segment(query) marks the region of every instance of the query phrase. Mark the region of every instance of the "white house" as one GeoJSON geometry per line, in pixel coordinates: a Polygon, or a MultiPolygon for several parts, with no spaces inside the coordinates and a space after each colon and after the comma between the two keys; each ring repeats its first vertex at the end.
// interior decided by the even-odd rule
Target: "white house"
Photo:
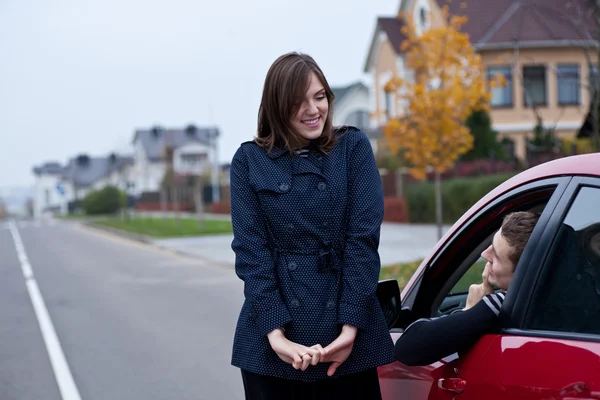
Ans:
{"type": "Polygon", "coordinates": [[[63,210],[64,204],[63,195],[58,186],[62,179],[63,169],[59,162],[48,162],[33,169],[35,177],[34,196],[34,218],[41,218],[45,212],[52,212],[63,213],[66,209],[63,210]]]}
{"type": "Polygon", "coordinates": [[[34,168],[35,179],[34,216],[39,219],[46,211],[58,214],[65,214],[77,207],[78,203],[83,200],[89,191],[98,190],[110,185],[116,186],[130,194],[133,183],[133,157],[113,154],[103,157],[93,157],[83,154],[69,160],[65,166],[61,166],[58,162],[50,162],[34,168]]]}
{"type": "Polygon", "coordinates": [[[348,125],[355,126],[363,130],[369,128],[370,119],[369,104],[369,88],[361,82],[356,82],[350,85],[342,87],[331,87],[335,97],[334,102],[333,125],[348,125]]]}
{"type": "Polygon", "coordinates": [[[219,129],[215,127],[197,127],[190,125],[184,129],[165,129],[158,127],[146,130],[141,129],[135,131],[132,143],[134,147],[134,164],[133,171],[135,182],[135,194],[139,196],[145,192],[159,192],[167,167],[167,154],[168,150],[173,150],[173,166],[176,173],[196,175],[203,173],[210,172],[213,178],[213,185],[217,185],[218,169],[212,168],[213,164],[217,166],[219,129]]]}
{"type": "Polygon", "coordinates": [[[93,190],[98,190],[108,186],[114,186],[127,193],[131,194],[135,189],[134,162],[133,156],[124,156],[113,153],[106,158],[106,164],[105,168],[106,172],[104,176],[97,180],[91,185],[93,190]]]}
{"type": "MultiPolygon", "coordinates": [[[[369,88],[361,82],[356,82],[345,87],[331,87],[335,97],[333,107],[333,126],[346,125],[354,126],[368,134],[373,128],[370,116],[371,102],[369,88]]],[[[376,150],[376,140],[370,140],[375,152],[376,150]]]]}

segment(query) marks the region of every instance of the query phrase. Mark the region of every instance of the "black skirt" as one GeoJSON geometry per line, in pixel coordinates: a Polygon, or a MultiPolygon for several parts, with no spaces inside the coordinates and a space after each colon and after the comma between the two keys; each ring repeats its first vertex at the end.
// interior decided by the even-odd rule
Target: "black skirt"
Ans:
{"type": "Polygon", "coordinates": [[[339,377],[332,377],[321,381],[311,382],[305,382],[257,374],[242,370],[242,376],[246,400],[357,400],[381,400],[380,387],[376,368],[365,371],[339,377]]]}

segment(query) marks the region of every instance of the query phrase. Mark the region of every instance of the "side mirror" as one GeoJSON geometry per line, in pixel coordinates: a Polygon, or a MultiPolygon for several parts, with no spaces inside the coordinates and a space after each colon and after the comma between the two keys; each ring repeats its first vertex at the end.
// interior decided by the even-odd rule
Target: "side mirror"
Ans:
{"type": "Polygon", "coordinates": [[[401,310],[401,300],[399,287],[397,281],[393,279],[378,282],[376,293],[381,308],[384,314],[388,329],[392,329],[400,316],[401,310]]]}

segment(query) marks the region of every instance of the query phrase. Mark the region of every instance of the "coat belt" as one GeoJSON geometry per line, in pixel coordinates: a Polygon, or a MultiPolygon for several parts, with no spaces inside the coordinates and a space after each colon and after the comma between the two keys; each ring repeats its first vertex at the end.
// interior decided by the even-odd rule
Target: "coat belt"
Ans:
{"type": "Polygon", "coordinates": [[[275,248],[274,250],[277,260],[282,253],[292,254],[309,255],[318,255],[318,272],[329,272],[327,271],[338,272],[341,270],[343,259],[342,251],[327,242],[324,243],[322,248],[311,250],[295,249],[275,248]]]}

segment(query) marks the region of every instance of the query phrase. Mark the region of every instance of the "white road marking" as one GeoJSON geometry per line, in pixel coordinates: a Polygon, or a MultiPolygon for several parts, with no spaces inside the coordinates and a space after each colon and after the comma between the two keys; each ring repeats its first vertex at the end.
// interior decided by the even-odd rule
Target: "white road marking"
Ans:
{"type": "Polygon", "coordinates": [[[82,400],[73,378],[46,306],[36,281],[22,241],[17,227],[14,221],[9,221],[9,227],[18,256],[29,294],[41,331],[48,353],[58,386],[63,400],[82,400]]]}

